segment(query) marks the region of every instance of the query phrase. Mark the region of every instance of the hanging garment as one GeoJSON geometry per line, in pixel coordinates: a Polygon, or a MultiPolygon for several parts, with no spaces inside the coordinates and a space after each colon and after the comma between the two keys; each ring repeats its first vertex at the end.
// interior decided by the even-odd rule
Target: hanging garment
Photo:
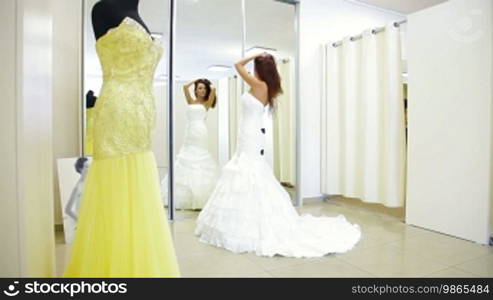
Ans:
{"type": "Polygon", "coordinates": [[[159,182],[154,155],[151,151],[151,135],[154,124],[155,107],[152,86],[154,72],[163,50],[160,44],[150,36],[140,24],[127,16],[120,25],[110,30],[96,42],[96,47],[103,69],[103,86],[94,110],[94,154],[92,163],[85,183],[75,238],[69,263],[64,274],[65,277],[171,277],[180,276],[172,240],[164,210],[161,204],[159,182]]]}

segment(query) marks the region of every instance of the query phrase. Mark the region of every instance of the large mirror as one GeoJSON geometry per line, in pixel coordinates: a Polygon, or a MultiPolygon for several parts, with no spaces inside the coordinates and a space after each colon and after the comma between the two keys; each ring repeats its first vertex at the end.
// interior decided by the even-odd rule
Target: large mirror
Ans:
{"type": "MultiPolygon", "coordinates": [[[[156,109],[153,146],[160,177],[163,207],[172,208],[171,216],[178,220],[185,218],[195,218],[207,202],[222,169],[233,156],[236,150],[241,111],[241,96],[247,87],[234,68],[234,63],[246,56],[261,52],[273,53],[281,77],[283,92],[272,110],[265,109],[264,121],[266,138],[265,157],[277,179],[291,196],[293,204],[297,204],[296,151],[296,59],[295,5],[289,1],[259,0],[210,0],[206,1],[190,0],[175,1],[174,13],[173,99],[169,99],[168,79],[169,31],[170,5],[169,0],[140,0],[138,13],[154,37],[162,41],[164,54],[156,70],[153,85],[156,109]],[[173,147],[173,199],[169,199],[169,147],[173,147]],[[174,135],[172,143],[168,142],[168,129],[171,124],[174,135]],[[167,120],[171,102],[173,107],[173,119],[167,120]]],[[[93,155],[93,113],[102,84],[102,70],[96,50],[96,42],[91,19],[91,10],[98,0],[84,0],[84,39],[82,101],[82,153],[86,156],[93,155]]],[[[253,62],[245,66],[253,73],[253,62]]]]}
{"type": "MultiPolygon", "coordinates": [[[[235,69],[233,64],[245,56],[267,51],[275,56],[282,82],[283,92],[273,110],[265,109],[264,119],[266,137],[265,156],[276,177],[296,204],[296,165],[295,136],[296,132],[295,115],[295,56],[296,52],[295,15],[295,8],[293,4],[270,0],[217,0],[199,1],[177,1],[176,16],[176,28],[174,68],[175,72],[173,125],[174,129],[174,206],[177,220],[196,218],[207,202],[225,165],[233,156],[237,147],[238,129],[241,113],[241,96],[247,88],[235,69]]],[[[162,181],[163,204],[168,207],[168,177],[162,181]]],[[[246,66],[252,72],[253,62],[246,66]]]]}
{"type": "MultiPolygon", "coordinates": [[[[173,104],[174,108],[173,117],[174,136],[173,149],[175,154],[174,169],[174,205],[177,220],[185,218],[194,218],[204,206],[214,188],[222,166],[226,164],[231,155],[234,136],[234,128],[231,124],[231,103],[235,103],[239,93],[239,81],[231,64],[242,57],[242,0],[218,0],[200,1],[186,0],[176,2],[176,28],[174,69],[175,75],[173,104]]],[[[168,206],[168,176],[162,181],[163,205],[168,206]]]]}
{"type": "Polygon", "coordinates": [[[266,131],[267,137],[266,158],[272,168],[277,179],[290,194],[293,204],[297,205],[296,168],[296,89],[295,83],[296,65],[296,58],[295,5],[288,1],[279,1],[249,0],[245,2],[246,20],[246,39],[245,48],[246,56],[263,52],[271,53],[276,59],[277,68],[281,78],[282,93],[278,96],[274,109],[266,112],[266,131]]]}

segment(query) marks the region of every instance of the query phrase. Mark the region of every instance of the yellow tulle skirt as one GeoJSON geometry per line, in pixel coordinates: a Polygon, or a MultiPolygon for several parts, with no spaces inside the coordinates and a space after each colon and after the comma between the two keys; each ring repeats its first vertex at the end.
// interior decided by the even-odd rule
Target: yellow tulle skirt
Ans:
{"type": "Polygon", "coordinates": [[[68,277],[179,277],[180,275],[172,239],[165,212],[160,200],[157,169],[154,156],[152,152],[141,153],[110,158],[93,160],[86,179],[75,236],[68,265],[63,276],[68,277]]]}

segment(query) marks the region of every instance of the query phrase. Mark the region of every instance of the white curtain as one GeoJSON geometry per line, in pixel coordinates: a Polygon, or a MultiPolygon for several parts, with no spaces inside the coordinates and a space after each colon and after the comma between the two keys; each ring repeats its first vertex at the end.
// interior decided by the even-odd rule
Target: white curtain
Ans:
{"type": "Polygon", "coordinates": [[[389,207],[400,207],[404,205],[405,197],[405,183],[406,151],[400,31],[390,22],[384,32],[373,34],[371,29],[364,32],[361,40],[352,41],[348,38],[343,40],[342,46],[334,47],[329,44],[326,48],[326,70],[325,74],[326,88],[322,109],[322,192],[326,194],[337,194],[352,198],[358,198],[367,203],[380,203],[389,207]]]}
{"type": "Polygon", "coordinates": [[[239,102],[241,98],[240,96],[241,90],[241,80],[238,80],[237,75],[228,78],[228,83],[229,93],[228,97],[229,101],[229,157],[228,161],[232,157],[236,150],[237,144],[237,137],[240,115],[241,103],[239,102]]]}

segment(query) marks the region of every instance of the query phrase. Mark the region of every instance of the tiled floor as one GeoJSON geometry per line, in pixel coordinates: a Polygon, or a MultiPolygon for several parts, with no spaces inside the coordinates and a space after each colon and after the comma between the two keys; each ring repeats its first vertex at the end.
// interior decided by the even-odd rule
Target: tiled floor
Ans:
{"type": "MultiPolygon", "coordinates": [[[[219,248],[200,243],[193,234],[197,212],[178,213],[179,220],[170,225],[174,235],[175,247],[183,277],[493,277],[493,247],[488,247],[404,224],[397,217],[379,213],[359,206],[332,201],[307,204],[297,210],[301,213],[332,216],[343,214],[353,223],[360,224],[363,232],[363,238],[352,251],[344,254],[331,255],[315,259],[298,259],[279,257],[270,258],[260,257],[253,254],[235,254],[219,248]]],[[[62,234],[57,234],[57,272],[61,276],[68,256],[69,246],[64,244],[62,234]]]]}

